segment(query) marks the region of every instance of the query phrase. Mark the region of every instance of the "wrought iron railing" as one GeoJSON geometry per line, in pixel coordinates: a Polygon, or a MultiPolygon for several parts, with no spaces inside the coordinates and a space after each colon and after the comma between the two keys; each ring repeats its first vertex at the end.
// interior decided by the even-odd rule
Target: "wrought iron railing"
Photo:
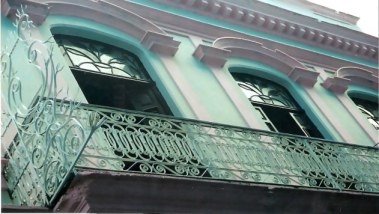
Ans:
{"type": "Polygon", "coordinates": [[[96,132],[91,139],[76,165],[78,167],[134,172],[151,173],[177,176],[268,183],[343,190],[350,191],[379,192],[379,153],[378,149],[318,139],[244,128],[199,121],[175,118],[151,114],[126,111],[88,105],[81,105],[78,111],[83,119],[89,114],[95,114],[98,120],[103,119],[104,123],[96,132]]]}
{"type": "Polygon", "coordinates": [[[123,110],[78,103],[53,101],[49,99],[40,99],[36,105],[34,116],[25,120],[28,125],[22,134],[23,141],[15,140],[7,151],[8,165],[5,169],[5,175],[15,201],[21,205],[51,205],[74,168],[89,168],[129,172],[150,173],[164,175],[263,183],[355,191],[379,193],[379,149],[272,132],[257,130],[212,123],[123,110]],[[55,123],[60,124],[59,129],[44,127],[50,119],[49,112],[53,112],[55,123]],[[34,134],[36,130],[45,130],[39,135],[32,134],[28,139],[28,131],[34,134]],[[59,121],[67,123],[64,127],[59,121]]]}
{"type": "Polygon", "coordinates": [[[36,206],[50,206],[55,202],[60,191],[67,182],[79,157],[82,153],[93,133],[103,123],[94,118],[94,113],[88,113],[87,118],[79,121],[77,113],[78,103],[59,101],[51,99],[38,98],[36,104],[29,108],[29,113],[22,123],[14,123],[17,130],[17,134],[15,138],[8,146],[3,148],[4,156],[8,161],[3,173],[6,180],[14,203],[19,205],[36,206]]]}

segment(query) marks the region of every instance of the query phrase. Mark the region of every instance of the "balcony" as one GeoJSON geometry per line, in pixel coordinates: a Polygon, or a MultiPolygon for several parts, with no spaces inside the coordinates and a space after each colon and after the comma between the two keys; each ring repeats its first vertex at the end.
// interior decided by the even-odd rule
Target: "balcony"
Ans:
{"type": "Polygon", "coordinates": [[[8,184],[13,201],[18,205],[35,206],[51,206],[55,204],[66,187],[78,171],[89,170],[99,170],[109,172],[141,174],[191,178],[207,181],[229,181],[245,184],[253,183],[257,184],[282,186],[290,188],[323,189],[330,191],[375,195],[379,193],[379,149],[317,139],[205,122],[97,106],[49,99],[40,99],[29,111],[29,117],[25,118],[20,126],[18,134],[5,153],[8,163],[3,172],[8,184]]]}

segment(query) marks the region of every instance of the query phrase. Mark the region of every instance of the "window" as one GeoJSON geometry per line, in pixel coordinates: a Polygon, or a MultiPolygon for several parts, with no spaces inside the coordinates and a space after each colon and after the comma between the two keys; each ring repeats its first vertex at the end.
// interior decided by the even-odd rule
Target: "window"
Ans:
{"type": "Polygon", "coordinates": [[[232,73],[232,75],[242,90],[253,106],[260,114],[263,121],[264,121],[271,131],[321,138],[321,134],[308,118],[303,110],[298,105],[289,93],[285,88],[275,83],[265,79],[241,73],[232,73]]]}
{"type": "Polygon", "coordinates": [[[146,70],[137,56],[130,52],[111,45],[91,40],[73,36],[60,35],[56,35],[55,39],[60,47],[68,63],[73,74],[86,98],[89,103],[94,104],[125,109],[165,114],[171,114],[169,109],[163,98],[157,89],[154,82],[150,78],[146,70]]]}
{"type": "MultiPolygon", "coordinates": [[[[56,35],[55,39],[68,63],[72,72],[87,100],[91,104],[95,104],[132,110],[165,114],[171,114],[171,113],[154,83],[150,78],[142,63],[136,55],[128,51],[106,44],[97,41],[71,36],[56,35]]],[[[135,116],[137,127],[127,123],[122,119],[107,120],[101,127],[102,133],[101,138],[109,144],[110,148],[98,147],[93,148],[103,148],[103,150],[90,150],[94,156],[108,154],[109,151],[118,157],[114,159],[122,161],[122,169],[126,171],[137,171],[141,172],[143,167],[147,164],[153,165],[160,161],[169,172],[175,172],[175,168],[174,163],[186,164],[184,163],[181,156],[177,159],[167,152],[163,155],[157,151],[148,151],[143,148],[131,149],[127,146],[134,143],[148,144],[150,142],[145,139],[152,138],[161,142],[155,142],[166,146],[167,142],[163,137],[171,138],[171,143],[178,146],[186,140],[186,136],[179,135],[176,131],[180,126],[168,128],[162,132],[150,126],[150,121],[154,121],[156,117],[151,117],[146,116],[135,116]]],[[[190,162],[202,165],[200,161],[193,157],[190,162]]],[[[199,167],[200,172],[202,176],[209,176],[209,174],[199,167]]]]}
{"type": "MultiPolygon", "coordinates": [[[[285,88],[271,81],[261,78],[246,74],[238,73],[232,73],[232,75],[242,90],[253,106],[260,114],[262,120],[264,121],[271,131],[307,136],[312,137],[322,138],[321,134],[285,88]]],[[[309,182],[317,182],[313,185],[323,187],[331,187],[324,180],[327,176],[324,172],[318,171],[300,171],[307,178],[309,182]]],[[[352,175],[334,172],[330,175],[338,180],[348,189],[356,189],[355,185],[356,179],[352,175]]],[[[292,146],[283,146],[283,149],[289,152],[299,153],[305,155],[309,155],[308,149],[304,149],[297,143],[293,140],[286,141],[292,146]]],[[[329,158],[335,158],[339,155],[333,152],[323,151],[322,154],[315,152],[316,155],[325,156],[329,158]]],[[[319,150],[322,148],[316,148],[319,150]]]]}
{"type": "Polygon", "coordinates": [[[379,130],[378,107],[378,102],[366,100],[364,99],[353,97],[351,97],[351,98],[358,108],[367,119],[370,124],[377,130],[379,130]]]}

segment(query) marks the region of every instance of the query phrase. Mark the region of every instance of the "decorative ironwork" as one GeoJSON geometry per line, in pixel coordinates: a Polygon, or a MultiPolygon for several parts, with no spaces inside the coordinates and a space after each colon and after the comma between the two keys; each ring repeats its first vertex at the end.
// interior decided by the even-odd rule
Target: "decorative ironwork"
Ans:
{"type": "Polygon", "coordinates": [[[372,102],[370,101],[357,98],[352,98],[352,99],[359,109],[365,116],[371,125],[374,126],[375,129],[379,130],[379,116],[378,112],[379,110],[378,103],[372,102]]]}
{"type": "Polygon", "coordinates": [[[121,171],[150,173],[180,176],[198,177],[210,179],[216,179],[271,183],[352,191],[379,192],[379,149],[326,141],[320,139],[303,137],[292,135],[241,128],[198,121],[187,120],[144,113],[121,111],[82,104],[74,114],[82,115],[84,120],[86,114],[94,113],[97,119],[104,119],[104,123],[94,134],[80,158],[76,167],[103,169],[121,171]]]}
{"type": "Polygon", "coordinates": [[[286,89],[279,85],[261,78],[249,75],[238,73],[234,73],[233,76],[244,93],[251,102],[255,102],[269,104],[277,106],[292,108],[296,109],[298,108],[291,96],[286,89]]]}
{"type": "Polygon", "coordinates": [[[73,101],[69,97],[69,89],[58,86],[57,76],[61,70],[61,66],[55,63],[52,55],[53,45],[49,40],[41,41],[33,38],[32,33],[33,23],[24,11],[26,7],[17,10],[15,25],[16,29],[10,36],[1,54],[2,72],[2,95],[7,112],[3,114],[9,121],[2,133],[2,150],[8,163],[3,172],[9,187],[13,202],[20,205],[37,206],[49,206],[55,200],[58,193],[67,180],[78,158],[92,134],[100,126],[102,121],[96,120],[92,115],[88,115],[87,119],[79,121],[72,114],[75,109],[79,107],[79,103],[73,101]],[[58,103],[57,97],[63,100],[60,100],[66,104],[58,103]]]}
{"type": "Polygon", "coordinates": [[[280,132],[298,135],[302,135],[312,137],[322,137],[322,135],[308,118],[302,109],[298,106],[296,102],[285,88],[271,81],[247,74],[239,73],[231,73],[243,92],[257,111],[258,111],[262,119],[270,130],[280,132]]]}
{"type": "Polygon", "coordinates": [[[103,73],[117,75],[137,79],[144,79],[148,80],[145,69],[138,57],[132,53],[122,49],[109,45],[95,41],[78,37],[70,36],[56,35],[55,39],[63,51],[67,59],[71,66],[80,68],[86,70],[103,73]]]}

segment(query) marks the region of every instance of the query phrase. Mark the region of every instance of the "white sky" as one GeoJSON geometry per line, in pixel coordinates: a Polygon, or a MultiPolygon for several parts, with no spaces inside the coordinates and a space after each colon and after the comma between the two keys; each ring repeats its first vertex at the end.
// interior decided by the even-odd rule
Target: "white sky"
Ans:
{"type": "Polygon", "coordinates": [[[364,32],[371,35],[378,37],[378,11],[379,9],[378,4],[378,0],[307,0],[333,9],[337,11],[341,11],[355,16],[360,17],[358,23],[358,27],[364,32]]]}

